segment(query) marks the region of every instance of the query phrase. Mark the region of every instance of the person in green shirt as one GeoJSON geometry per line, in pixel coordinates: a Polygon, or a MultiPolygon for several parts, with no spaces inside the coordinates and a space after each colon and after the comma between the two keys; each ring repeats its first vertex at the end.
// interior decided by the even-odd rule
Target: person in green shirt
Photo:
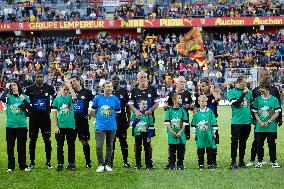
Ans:
{"type": "MultiPolygon", "coordinates": [[[[133,131],[133,135],[135,138],[135,147],[136,169],[140,171],[142,167],[141,163],[141,159],[142,143],[143,142],[144,149],[145,153],[145,163],[147,168],[149,167],[148,165],[152,165],[152,152],[151,141],[151,137],[155,136],[154,129],[154,125],[153,116],[150,114],[146,115],[145,113],[147,110],[147,100],[145,99],[140,99],[139,106],[139,110],[141,114],[138,119],[135,112],[134,111],[131,118],[132,122],[133,131]]],[[[153,167],[151,166],[151,167],[152,168],[147,170],[151,170],[153,167]]]]}
{"type": "Polygon", "coordinates": [[[243,168],[247,168],[244,162],[244,159],[246,147],[246,143],[250,133],[251,129],[252,118],[251,113],[251,104],[253,101],[252,93],[247,87],[247,78],[242,75],[237,78],[237,83],[236,87],[228,91],[228,96],[227,94],[228,99],[231,103],[232,112],[231,127],[231,161],[230,170],[237,169],[238,167],[243,168]],[[239,166],[236,162],[238,146],[239,144],[239,166]]]}
{"type": "Polygon", "coordinates": [[[11,172],[15,170],[15,159],[14,154],[15,142],[17,139],[17,143],[18,161],[20,170],[25,171],[30,171],[26,163],[26,155],[27,129],[27,119],[28,113],[31,109],[30,102],[28,96],[24,95],[20,85],[16,82],[12,82],[7,85],[8,90],[5,91],[1,96],[1,101],[7,104],[6,114],[7,118],[6,123],[6,137],[7,145],[8,163],[8,167],[7,172],[11,172]]]}
{"type": "Polygon", "coordinates": [[[52,109],[56,109],[53,112],[53,116],[55,128],[55,136],[57,143],[57,158],[58,162],[57,171],[63,171],[64,167],[64,150],[63,152],[65,137],[66,137],[68,148],[68,164],[67,169],[71,171],[75,171],[75,144],[76,136],[74,112],[74,102],[77,97],[69,82],[64,83],[57,96],[54,100],[52,104],[52,109]]]}
{"type": "Polygon", "coordinates": [[[169,152],[169,166],[167,166],[167,170],[173,170],[175,169],[176,157],[178,160],[177,165],[177,169],[180,170],[184,170],[184,165],[183,163],[185,152],[186,136],[184,131],[185,127],[185,126],[189,125],[188,120],[187,113],[185,109],[181,104],[182,104],[182,100],[181,95],[180,95],[176,93],[172,96],[173,107],[169,107],[166,112],[165,118],[165,122],[164,122],[167,127],[168,138],[169,152]]]}
{"type": "Polygon", "coordinates": [[[256,125],[255,129],[257,144],[257,148],[258,162],[254,168],[260,168],[263,166],[264,148],[264,142],[267,137],[267,141],[269,149],[270,160],[272,168],[279,168],[280,166],[276,161],[276,145],[275,141],[277,138],[277,124],[276,120],[279,115],[281,108],[277,98],[271,95],[270,94],[270,84],[266,82],[260,84],[260,91],[262,95],[256,98],[253,104],[253,109],[254,115],[256,119],[256,125]]]}
{"type": "Polygon", "coordinates": [[[193,136],[193,138],[195,138],[197,146],[198,163],[198,167],[201,171],[204,167],[204,159],[205,149],[207,154],[207,159],[208,169],[214,169],[215,167],[213,163],[213,151],[216,147],[215,141],[216,135],[216,131],[218,130],[217,123],[215,116],[213,112],[213,111],[208,108],[207,107],[207,102],[208,98],[204,95],[200,95],[198,98],[198,103],[200,107],[197,110],[193,116],[192,120],[191,125],[193,136]]]}

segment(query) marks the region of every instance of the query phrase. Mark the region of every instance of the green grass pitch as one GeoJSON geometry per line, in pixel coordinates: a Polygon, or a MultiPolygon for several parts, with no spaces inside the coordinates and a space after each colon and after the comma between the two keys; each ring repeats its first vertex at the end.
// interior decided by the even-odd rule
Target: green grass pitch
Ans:
{"type": "MultiPolygon", "coordinates": [[[[161,108],[156,111],[156,137],[152,140],[154,165],[156,169],[152,171],[146,171],[143,165],[143,171],[139,172],[134,169],[135,162],[134,155],[134,140],[129,129],[128,135],[129,151],[129,160],[132,164],[133,168],[129,169],[122,168],[122,160],[119,142],[117,142],[115,154],[114,169],[115,171],[111,173],[96,173],[97,164],[95,152],[95,146],[94,131],[91,119],[90,123],[91,139],[90,143],[91,147],[91,156],[94,167],[90,170],[86,170],[84,156],[81,143],[77,140],[76,145],[76,160],[77,170],[73,172],[64,171],[60,173],[56,172],[56,143],[53,130],[52,137],[52,145],[53,149],[52,156],[52,164],[55,169],[49,170],[45,169],[45,159],[44,144],[40,135],[37,143],[36,160],[36,168],[30,172],[22,172],[17,168],[13,173],[6,173],[7,165],[6,145],[5,136],[5,122],[6,118],[4,112],[0,112],[0,189],[13,188],[61,188],[59,189],[68,188],[101,188],[180,188],[243,188],[284,188],[284,168],[272,169],[269,164],[265,165],[262,169],[249,168],[245,170],[237,170],[231,171],[228,169],[230,164],[230,122],[231,112],[230,107],[219,107],[219,116],[218,120],[220,137],[220,144],[218,147],[218,157],[217,155],[218,167],[216,170],[209,170],[205,169],[201,172],[197,170],[197,159],[195,142],[191,140],[187,142],[186,146],[185,165],[187,169],[184,171],[166,171],[162,168],[167,164],[167,154],[168,150],[166,128],[163,124],[164,116],[164,112],[161,108]]],[[[278,162],[283,168],[284,164],[284,139],[283,128],[278,129],[277,152],[278,162]]],[[[251,143],[253,136],[251,132],[247,147],[245,161],[249,161],[251,143]]],[[[265,160],[269,161],[267,144],[265,144],[265,160]]],[[[65,159],[67,162],[67,145],[65,142],[65,159]]],[[[28,149],[27,151],[27,162],[29,163],[28,149]]],[[[142,153],[142,162],[144,162],[144,153],[142,153]]]]}

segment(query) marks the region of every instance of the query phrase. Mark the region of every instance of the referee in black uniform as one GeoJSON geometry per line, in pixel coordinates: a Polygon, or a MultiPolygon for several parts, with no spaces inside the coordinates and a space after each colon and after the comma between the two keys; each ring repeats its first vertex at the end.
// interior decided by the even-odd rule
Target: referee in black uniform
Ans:
{"type": "Polygon", "coordinates": [[[35,83],[27,88],[25,91],[25,93],[30,99],[32,107],[29,120],[29,139],[30,137],[29,149],[30,159],[31,163],[29,167],[32,170],[35,166],[35,152],[37,139],[38,137],[39,129],[41,129],[42,136],[45,144],[46,160],[46,168],[51,169],[52,167],[50,162],[51,158],[51,152],[52,150],[50,136],[51,138],[51,127],[50,112],[51,108],[50,104],[51,98],[55,99],[54,98],[56,94],[54,88],[51,86],[43,83],[43,74],[39,72],[36,74],[35,83]]]}
{"type": "Polygon", "coordinates": [[[90,168],[92,167],[91,163],[90,154],[90,147],[89,142],[90,138],[89,125],[88,118],[89,118],[88,114],[89,102],[93,100],[94,96],[90,90],[86,89],[81,86],[80,78],[76,76],[72,76],[71,79],[71,85],[73,89],[77,96],[77,100],[74,103],[74,112],[76,129],[78,136],[78,137],[82,144],[86,162],[86,168],[90,168]]]}
{"type": "MultiPolygon", "coordinates": [[[[129,124],[131,113],[130,109],[128,105],[129,98],[127,90],[126,90],[120,86],[120,79],[118,75],[114,74],[111,79],[112,79],[113,87],[113,94],[120,100],[121,108],[121,112],[117,114],[116,118],[117,124],[116,138],[115,139],[114,138],[113,151],[116,151],[115,150],[115,145],[116,139],[117,137],[118,138],[120,143],[124,164],[123,162],[123,167],[128,168],[132,167],[128,161],[128,154],[127,133],[127,129],[129,128],[129,124]]],[[[113,166],[114,154],[114,152],[113,153],[111,161],[111,166],[113,166]]]]}

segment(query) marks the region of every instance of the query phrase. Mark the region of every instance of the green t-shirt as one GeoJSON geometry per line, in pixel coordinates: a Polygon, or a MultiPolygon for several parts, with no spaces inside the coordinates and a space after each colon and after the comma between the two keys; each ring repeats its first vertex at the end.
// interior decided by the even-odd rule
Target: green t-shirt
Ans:
{"type": "Polygon", "coordinates": [[[75,127],[74,109],[72,97],[70,94],[66,96],[57,96],[54,100],[52,106],[53,108],[57,109],[57,116],[58,128],[73,128],[73,130],[76,126],[75,127]]]}
{"type": "Polygon", "coordinates": [[[197,112],[193,115],[193,118],[191,123],[191,127],[195,127],[196,129],[196,143],[198,148],[208,148],[206,147],[216,148],[216,147],[214,139],[214,134],[213,127],[217,127],[217,122],[214,113],[208,108],[207,108],[204,110],[198,108],[197,112]]]}
{"type": "MultiPolygon", "coordinates": [[[[236,106],[232,104],[231,106],[232,110],[232,115],[231,124],[251,124],[252,122],[252,120],[250,106],[253,100],[252,94],[250,90],[245,96],[242,102],[239,107],[236,107],[236,106]]],[[[227,96],[229,101],[233,103],[234,102],[238,100],[241,96],[243,92],[243,90],[235,88],[228,91],[228,95],[227,96]]]]}
{"type": "Polygon", "coordinates": [[[148,115],[142,114],[140,119],[138,120],[136,119],[136,115],[137,114],[133,113],[131,119],[133,123],[137,121],[137,123],[133,128],[133,136],[135,137],[141,135],[141,133],[147,133],[149,129],[149,128],[153,128],[154,126],[153,117],[152,115],[148,115]]]}
{"type": "MultiPolygon", "coordinates": [[[[17,97],[11,94],[8,94],[6,97],[6,101],[7,107],[6,112],[7,118],[6,123],[6,127],[13,128],[27,127],[27,120],[25,108],[23,103],[20,97],[17,97]]],[[[25,98],[28,103],[30,103],[28,96],[24,95],[25,98]]]]}
{"type": "MultiPolygon", "coordinates": [[[[262,96],[258,96],[255,100],[253,104],[253,112],[256,112],[262,122],[267,122],[275,113],[276,112],[281,112],[280,104],[279,103],[276,97],[272,96],[265,98],[262,96]]],[[[263,128],[260,125],[258,121],[256,121],[256,125],[255,132],[277,132],[277,124],[275,120],[270,123],[269,123],[267,127],[263,128]]]]}
{"type": "MultiPolygon", "coordinates": [[[[183,125],[188,125],[188,118],[186,110],[183,108],[174,108],[170,107],[166,112],[165,119],[165,124],[170,124],[170,125],[172,129],[175,133],[178,133],[183,125]]],[[[186,144],[186,136],[184,130],[183,131],[180,137],[174,137],[171,133],[169,129],[167,129],[168,137],[168,144],[186,144]]]]}

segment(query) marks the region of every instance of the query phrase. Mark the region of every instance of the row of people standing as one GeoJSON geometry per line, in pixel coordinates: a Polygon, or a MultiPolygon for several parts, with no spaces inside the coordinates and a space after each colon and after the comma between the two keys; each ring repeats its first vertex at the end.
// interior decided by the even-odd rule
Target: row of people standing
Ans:
{"type": "MultiPolygon", "coordinates": [[[[71,78],[70,83],[65,83],[56,98],[54,90],[50,86],[43,84],[43,74],[37,74],[35,84],[27,89],[24,94],[19,85],[15,82],[10,85],[5,93],[1,95],[1,100],[7,103],[7,125],[6,133],[8,157],[8,171],[13,171],[15,167],[14,149],[16,137],[18,142],[17,146],[19,154],[18,159],[20,169],[28,171],[35,167],[35,151],[38,134],[40,128],[45,145],[46,157],[46,167],[50,169],[51,150],[51,125],[50,114],[51,108],[55,109],[54,114],[55,136],[57,143],[57,159],[58,163],[57,170],[61,172],[64,168],[64,155],[63,147],[66,136],[68,147],[68,170],[75,170],[75,142],[77,134],[82,144],[86,162],[86,168],[91,168],[90,149],[89,143],[90,137],[88,120],[89,116],[88,111],[89,102],[93,100],[92,107],[95,111],[91,114],[96,117],[95,132],[98,167],[97,172],[112,171],[114,155],[115,137],[119,138],[125,167],[130,167],[128,160],[127,130],[131,120],[133,129],[132,133],[135,138],[135,149],[136,167],[139,171],[142,167],[141,159],[142,145],[144,144],[146,169],[153,169],[151,138],[155,136],[154,125],[155,121],[154,112],[158,105],[158,96],[155,89],[148,84],[146,72],[139,72],[137,76],[138,86],[131,91],[128,96],[127,91],[119,87],[119,79],[116,75],[112,77],[112,82],[108,81],[103,85],[103,94],[98,95],[94,98],[90,91],[82,88],[79,78],[75,76],[71,78]],[[29,147],[31,164],[28,168],[26,164],[26,159],[27,121],[27,115],[30,120],[29,131],[30,143],[29,147]],[[103,159],[103,145],[106,137],[106,157],[103,159]],[[50,98],[54,99],[51,107],[49,103],[50,98]],[[134,112],[130,119],[130,108],[134,112]]],[[[198,95],[195,112],[192,123],[192,131],[195,136],[198,149],[198,163],[201,170],[204,166],[204,154],[206,149],[209,168],[215,168],[217,164],[216,157],[219,140],[216,119],[218,102],[221,98],[220,93],[217,89],[210,89],[208,80],[201,80],[201,92],[198,95]]],[[[165,168],[171,170],[175,168],[176,151],[178,162],[177,169],[184,170],[183,162],[185,151],[185,140],[190,138],[189,118],[188,110],[193,110],[191,95],[185,89],[185,81],[184,77],[178,77],[175,91],[169,94],[165,123],[168,127],[169,163],[165,168]],[[177,121],[179,121],[178,131],[173,129],[177,121]]],[[[232,103],[232,134],[231,153],[232,163],[230,168],[245,167],[244,160],[245,145],[250,132],[250,105],[252,99],[246,87],[246,78],[240,77],[237,81],[237,86],[229,92],[228,98],[232,103]],[[238,143],[240,144],[239,166],[236,162],[238,143]]],[[[260,160],[263,153],[263,142],[266,137],[270,137],[270,149],[275,149],[275,158],[271,158],[272,166],[278,167],[276,159],[275,135],[268,135],[262,134],[257,145],[257,152],[260,160]]],[[[261,125],[264,127],[274,123],[276,115],[261,125]]],[[[279,112],[279,107],[270,107],[274,112],[279,112]]],[[[253,108],[258,112],[257,106],[253,108]]]]}

